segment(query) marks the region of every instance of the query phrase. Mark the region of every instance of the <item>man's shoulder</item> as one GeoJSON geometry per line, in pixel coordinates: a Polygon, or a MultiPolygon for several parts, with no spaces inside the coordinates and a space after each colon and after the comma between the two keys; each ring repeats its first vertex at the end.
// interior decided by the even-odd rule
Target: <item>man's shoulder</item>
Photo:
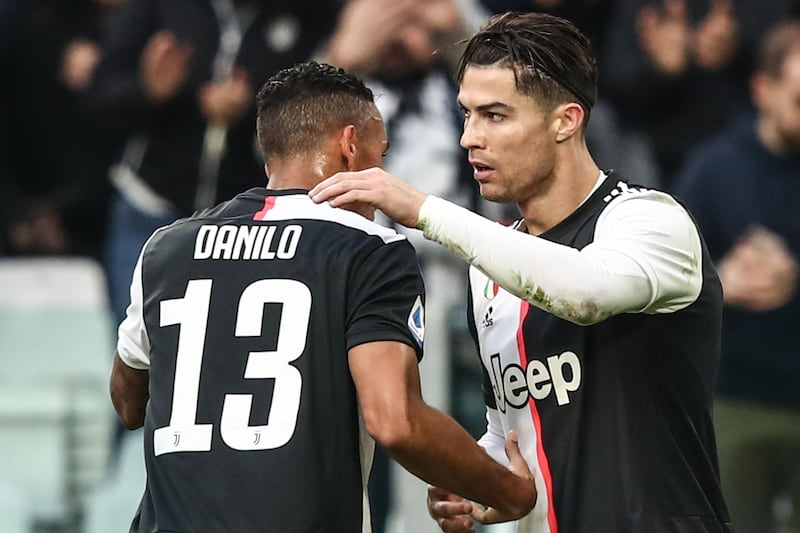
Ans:
{"type": "Polygon", "coordinates": [[[378,237],[382,242],[388,244],[400,241],[405,241],[406,237],[393,229],[379,224],[356,212],[341,208],[335,208],[326,203],[316,204],[305,194],[278,197],[271,208],[259,219],[265,222],[274,221],[289,221],[294,220],[300,222],[331,224],[345,231],[364,236],[378,237]]]}
{"type": "Polygon", "coordinates": [[[615,172],[612,171],[608,173],[607,181],[599,191],[600,197],[603,205],[601,209],[604,213],[609,210],[613,209],[624,203],[629,208],[646,210],[654,202],[661,204],[679,204],[671,193],[655,187],[640,185],[633,182],[615,172]]]}
{"type": "Polygon", "coordinates": [[[635,231],[638,226],[642,231],[660,227],[665,231],[670,228],[669,232],[684,228],[688,228],[694,225],[686,208],[672,193],[655,188],[633,185],[621,179],[617,176],[613,176],[615,181],[606,188],[607,193],[602,198],[605,205],[601,208],[596,227],[597,232],[601,226],[605,232],[611,229],[620,229],[626,232],[635,231]]]}
{"type": "Polygon", "coordinates": [[[355,212],[322,204],[314,204],[304,191],[284,191],[280,194],[270,194],[260,190],[250,190],[212,208],[196,212],[192,215],[178,220],[160,229],[152,236],[153,244],[168,241],[168,247],[174,247],[187,240],[194,241],[198,233],[210,226],[239,228],[225,230],[236,234],[235,240],[254,235],[258,242],[267,242],[271,234],[268,226],[299,226],[304,236],[317,235],[312,239],[315,243],[367,253],[376,248],[397,243],[405,243],[411,254],[415,253],[406,236],[392,228],[384,226],[355,212]]]}

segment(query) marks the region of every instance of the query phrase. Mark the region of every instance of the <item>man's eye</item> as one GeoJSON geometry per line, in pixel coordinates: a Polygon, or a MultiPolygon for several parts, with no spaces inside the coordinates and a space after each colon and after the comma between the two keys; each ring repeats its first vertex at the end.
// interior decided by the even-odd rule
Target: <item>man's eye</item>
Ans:
{"type": "Polygon", "coordinates": [[[498,113],[490,112],[486,112],[486,117],[491,121],[499,121],[503,119],[504,117],[505,116],[498,113]]]}

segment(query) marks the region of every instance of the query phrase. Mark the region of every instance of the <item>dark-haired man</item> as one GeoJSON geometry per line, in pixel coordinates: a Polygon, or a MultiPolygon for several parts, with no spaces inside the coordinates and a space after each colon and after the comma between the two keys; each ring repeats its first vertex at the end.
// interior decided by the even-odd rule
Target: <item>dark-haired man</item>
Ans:
{"type": "Polygon", "coordinates": [[[121,327],[110,388],[115,407],[126,428],[144,427],[148,484],[131,531],[313,532],[370,531],[366,484],[375,440],[415,475],[491,506],[477,518],[485,522],[519,518],[531,510],[537,496],[534,483],[514,439],[509,439],[510,470],[492,460],[454,420],[423,403],[416,361],[421,357],[424,332],[424,288],[413,248],[404,237],[369,220],[375,211],[367,205],[359,214],[312,203],[307,191],[332,173],[379,166],[388,141],[371,92],[359,79],[328,65],[306,63],[273,75],[258,94],[258,134],[269,177],[268,188],[251,189],[222,204],[157,230],[145,244],[134,272],[130,306],[121,327]]]}
{"type": "MultiPolygon", "coordinates": [[[[468,315],[484,369],[484,389],[488,426],[480,443],[500,461],[504,436],[517,430],[523,455],[533,468],[539,497],[534,511],[518,523],[518,532],[585,533],[724,532],[729,521],[720,489],[711,408],[720,345],[721,285],[697,228],[686,210],[667,194],[630,185],[611,171],[600,171],[587,147],[583,132],[596,96],[597,71],[588,41],[570,22],[546,14],[504,14],[493,19],[468,42],[459,69],[459,99],[465,118],[462,146],[467,149],[482,196],[491,201],[516,203],[522,216],[512,227],[504,227],[436,197],[427,196],[379,169],[335,175],[311,190],[313,200],[339,206],[367,202],[403,225],[421,228],[427,238],[445,246],[471,264],[468,315]]],[[[441,488],[429,489],[429,510],[445,531],[472,531],[472,504],[441,488]]]]}

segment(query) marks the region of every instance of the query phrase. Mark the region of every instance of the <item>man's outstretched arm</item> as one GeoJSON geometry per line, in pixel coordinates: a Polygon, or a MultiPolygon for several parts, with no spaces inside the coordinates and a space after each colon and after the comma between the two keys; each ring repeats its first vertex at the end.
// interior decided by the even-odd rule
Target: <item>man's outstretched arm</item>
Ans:
{"type": "Polygon", "coordinates": [[[684,209],[668,195],[653,190],[623,196],[605,210],[596,227],[595,241],[581,250],[500,225],[469,210],[433,196],[428,196],[381,169],[372,168],[362,171],[337,174],[323,181],[308,193],[315,202],[328,201],[334,208],[361,203],[375,207],[400,224],[421,229],[426,238],[440,244],[483,272],[506,290],[548,312],[577,324],[586,325],[599,322],[611,316],[628,312],[657,312],[686,306],[696,298],[701,284],[700,239],[696,227],[684,209]]]}
{"type": "Polygon", "coordinates": [[[128,429],[137,429],[143,425],[146,405],[149,398],[148,386],[150,373],[146,370],[137,370],[125,364],[119,355],[115,353],[112,373],[110,380],[110,393],[113,405],[123,426],[128,429]]]}
{"type": "Polygon", "coordinates": [[[349,350],[349,364],[368,433],[399,463],[424,481],[490,507],[486,512],[476,508],[472,510],[474,517],[485,524],[517,519],[529,513],[535,504],[537,492],[530,471],[515,443],[509,447],[509,469],[494,461],[458,423],[446,414],[427,405],[422,398],[416,355],[411,347],[400,342],[382,341],[359,345],[349,350]]]}

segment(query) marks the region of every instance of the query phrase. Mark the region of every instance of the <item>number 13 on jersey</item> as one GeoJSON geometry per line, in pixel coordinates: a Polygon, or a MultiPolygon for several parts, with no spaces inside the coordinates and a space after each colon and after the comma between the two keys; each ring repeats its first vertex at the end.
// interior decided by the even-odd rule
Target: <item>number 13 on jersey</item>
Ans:
{"type": "MultiPolygon", "coordinates": [[[[283,446],[291,439],[296,426],[302,387],[302,376],[292,362],[301,356],[305,348],[311,308],[311,293],[306,285],[296,280],[270,279],[256,281],[245,288],[240,298],[236,318],[235,333],[236,337],[253,337],[261,335],[265,303],[279,303],[283,306],[276,351],[249,352],[244,375],[246,379],[274,379],[274,392],[267,425],[249,426],[253,394],[225,394],[220,424],[220,433],[223,441],[232,448],[241,451],[273,449],[283,446]]],[[[156,456],[167,453],[211,450],[213,424],[196,424],[200,377],[212,286],[212,279],[189,280],[184,298],[165,300],[160,303],[160,327],[180,325],[177,351],[171,415],[169,425],[154,430],[154,452],[156,456]]]]}

